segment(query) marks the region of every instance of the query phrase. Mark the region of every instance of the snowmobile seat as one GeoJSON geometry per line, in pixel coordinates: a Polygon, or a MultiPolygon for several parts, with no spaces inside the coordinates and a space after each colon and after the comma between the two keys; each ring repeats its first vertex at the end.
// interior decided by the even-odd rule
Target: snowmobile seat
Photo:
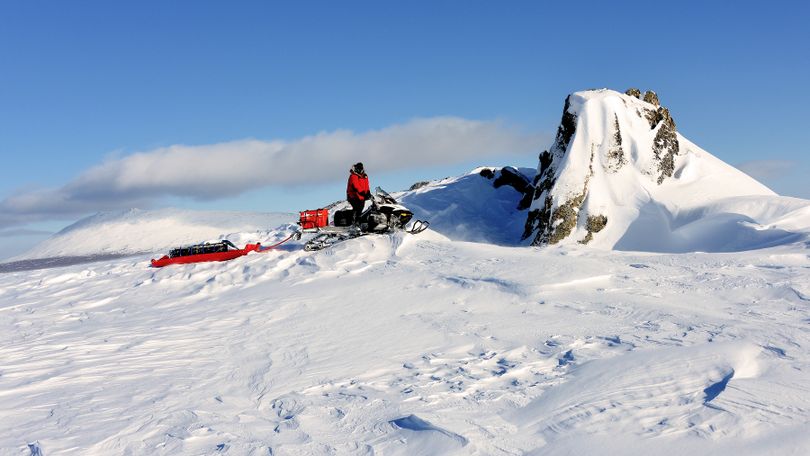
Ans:
{"type": "Polygon", "coordinates": [[[353,210],[349,209],[341,210],[335,211],[334,216],[334,226],[339,227],[343,227],[350,226],[353,221],[353,210]]]}

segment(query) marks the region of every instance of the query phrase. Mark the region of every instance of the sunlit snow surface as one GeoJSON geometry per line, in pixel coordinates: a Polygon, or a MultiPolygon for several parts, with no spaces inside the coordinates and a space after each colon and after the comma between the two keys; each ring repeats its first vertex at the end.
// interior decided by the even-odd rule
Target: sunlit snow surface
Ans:
{"type": "Polygon", "coordinates": [[[149,261],[174,245],[226,238],[240,245],[250,242],[275,243],[288,235],[293,215],[220,213],[167,210],[100,214],[73,225],[29,253],[21,265],[49,268],[16,270],[5,264],[0,280],[0,454],[23,455],[318,455],[713,454],[808,454],[810,445],[810,216],[808,202],[771,195],[719,198],[665,220],[658,213],[641,214],[625,235],[635,247],[661,251],[705,250],[717,253],[631,253],[574,245],[533,248],[518,245],[525,212],[515,209],[521,195],[509,186],[496,188],[477,172],[394,195],[435,228],[418,235],[374,235],[351,240],[319,252],[303,252],[301,241],[226,262],[149,268],[149,261]]]}
{"type": "MultiPolygon", "coordinates": [[[[510,454],[806,454],[810,444],[810,249],[804,241],[747,253],[639,254],[570,247],[538,249],[450,241],[430,230],[419,235],[367,236],[316,253],[302,252],[299,242],[279,251],[249,255],[229,262],[149,268],[147,255],[48,269],[0,274],[0,454],[26,455],[199,454],[309,455],[314,454],[510,454]]],[[[265,233],[269,240],[283,236],[282,231],[265,233]]]]}

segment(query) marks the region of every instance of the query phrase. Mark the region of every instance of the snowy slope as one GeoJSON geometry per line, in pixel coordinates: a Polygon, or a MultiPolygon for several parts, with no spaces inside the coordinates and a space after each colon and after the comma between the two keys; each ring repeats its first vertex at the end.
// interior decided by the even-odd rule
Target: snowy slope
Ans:
{"type": "Polygon", "coordinates": [[[607,249],[667,252],[714,251],[740,251],[793,242],[806,237],[810,230],[809,201],[779,197],[766,187],[687,140],[678,132],[670,112],[657,104],[657,97],[645,98],[650,101],[604,89],[573,93],[566,101],[563,118],[554,143],[541,157],[536,180],[535,198],[527,219],[525,236],[535,245],[581,242],[607,249]]]}
{"type": "MultiPolygon", "coordinates": [[[[501,168],[477,168],[466,175],[434,181],[414,190],[393,194],[399,201],[413,211],[416,218],[430,221],[432,229],[453,240],[493,243],[503,245],[515,245],[519,243],[524,224],[526,211],[517,209],[523,195],[512,186],[506,184],[495,186],[501,174],[501,168]],[[484,169],[492,171],[492,177],[481,176],[484,169]]],[[[534,175],[534,170],[523,168],[517,171],[531,179],[534,175]]]]}
{"type": "Polygon", "coordinates": [[[303,252],[297,243],[284,250],[250,255],[229,262],[148,268],[148,256],[0,276],[0,454],[89,455],[130,454],[345,455],[681,454],[802,455],[810,448],[810,331],[810,244],[800,243],[738,254],[633,254],[566,245],[540,249],[452,241],[429,231],[416,236],[397,234],[359,238],[318,253],[303,252]]]}
{"type": "Polygon", "coordinates": [[[241,240],[228,234],[243,232],[247,241],[255,242],[261,240],[267,231],[298,220],[294,214],[268,213],[198,211],[166,208],[154,210],[144,210],[134,209],[122,212],[100,213],[83,219],[67,227],[13,260],[107,254],[128,254],[148,252],[165,252],[171,247],[215,240],[226,237],[234,242],[245,243],[241,240]]]}

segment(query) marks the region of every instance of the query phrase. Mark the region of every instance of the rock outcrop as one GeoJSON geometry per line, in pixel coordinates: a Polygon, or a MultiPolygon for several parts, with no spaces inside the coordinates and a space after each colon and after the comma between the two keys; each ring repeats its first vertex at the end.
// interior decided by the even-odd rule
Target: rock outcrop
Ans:
{"type": "Polygon", "coordinates": [[[493,182],[495,189],[505,185],[511,187],[523,195],[517,207],[518,210],[524,210],[529,208],[531,204],[534,188],[529,178],[528,178],[518,170],[510,165],[502,168],[493,182]]]}
{"type": "Polygon", "coordinates": [[[584,196],[583,191],[578,195],[571,195],[570,200],[555,207],[552,194],[558,175],[558,165],[564,158],[577,128],[577,115],[572,111],[570,102],[572,95],[566,98],[560,125],[558,127],[554,142],[549,150],[542,152],[539,157],[538,171],[534,179],[533,202],[527,217],[523,238],[525,239],[535,234],[533,244],[555,243],[550,239],[559,239],[564,227],[555,235],[552,224],[558,220],[569,220],[564,226],[569,226],[571,218],[584,196]]]}
{"type": "Polygon", "coordinates": [[[660,106],[660,102],[658,96],[654,91],[649,90],[644,93],[643,101],[652,104],[656,106],[660,106]]]}
{"type": "Polygon", "coordinates": [[[625,94],[633,97],[639,99],[641,99],[641,93],[639,89],[635,88],[629,88],[625,93],[625,94]]]}
{"type": "Polygon", "coordinates": [[[653,152],[658,163],[657,171],[658,175],[656,183],[661,184],[667,178],[673,175],[675,163],[675,158],[679,152],[679,143],[675,123],[666,108],[661,107],[659,110],[661,117],[656,135],[653,141],[653,152]]]}
{"type": "Polygon", "coordinates": [[[675,122],[667,108],[661,106],[658,95],[652,91],[645,91],[642,97],[640,90],[631,88],[624,94],[604,89],[578,92],[567,97],[559,127],[552,146],[539,155],[538,172],[532,184],[532,201],[527,216],[523,237],[534,245],[556,244],[580,231],[579,242],[588,243],[604,229],[611,217],[600,209],[600,201],[607,197],[601,193],[611,188],[610,180],[621,181],[624,168],[631,167],[659,186],[674,175],[680,148],[675,122]]]}
{"type": "Polygon", "coordinates": [[[618,117],[614,115],[613,132],[609,140],[609,146],[607,154],[607,162],[605,165],[605,170],[610,173],[615,173],[624,166],[627,162],[622,144],[622,139],[618,117]]]}

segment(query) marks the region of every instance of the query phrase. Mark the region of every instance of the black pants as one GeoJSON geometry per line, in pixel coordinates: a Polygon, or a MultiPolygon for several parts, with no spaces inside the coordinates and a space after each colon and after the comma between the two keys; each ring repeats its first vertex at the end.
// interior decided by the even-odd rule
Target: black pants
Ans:
{"type": "Polygon", "coordinates": [[[353,199],[349,199],[348,201],[352,207],[353,211],[353,224],[358,225],[359,227],[360,221],[360,217],[363,211],[365,204],[364,200],[353,199]]]}

